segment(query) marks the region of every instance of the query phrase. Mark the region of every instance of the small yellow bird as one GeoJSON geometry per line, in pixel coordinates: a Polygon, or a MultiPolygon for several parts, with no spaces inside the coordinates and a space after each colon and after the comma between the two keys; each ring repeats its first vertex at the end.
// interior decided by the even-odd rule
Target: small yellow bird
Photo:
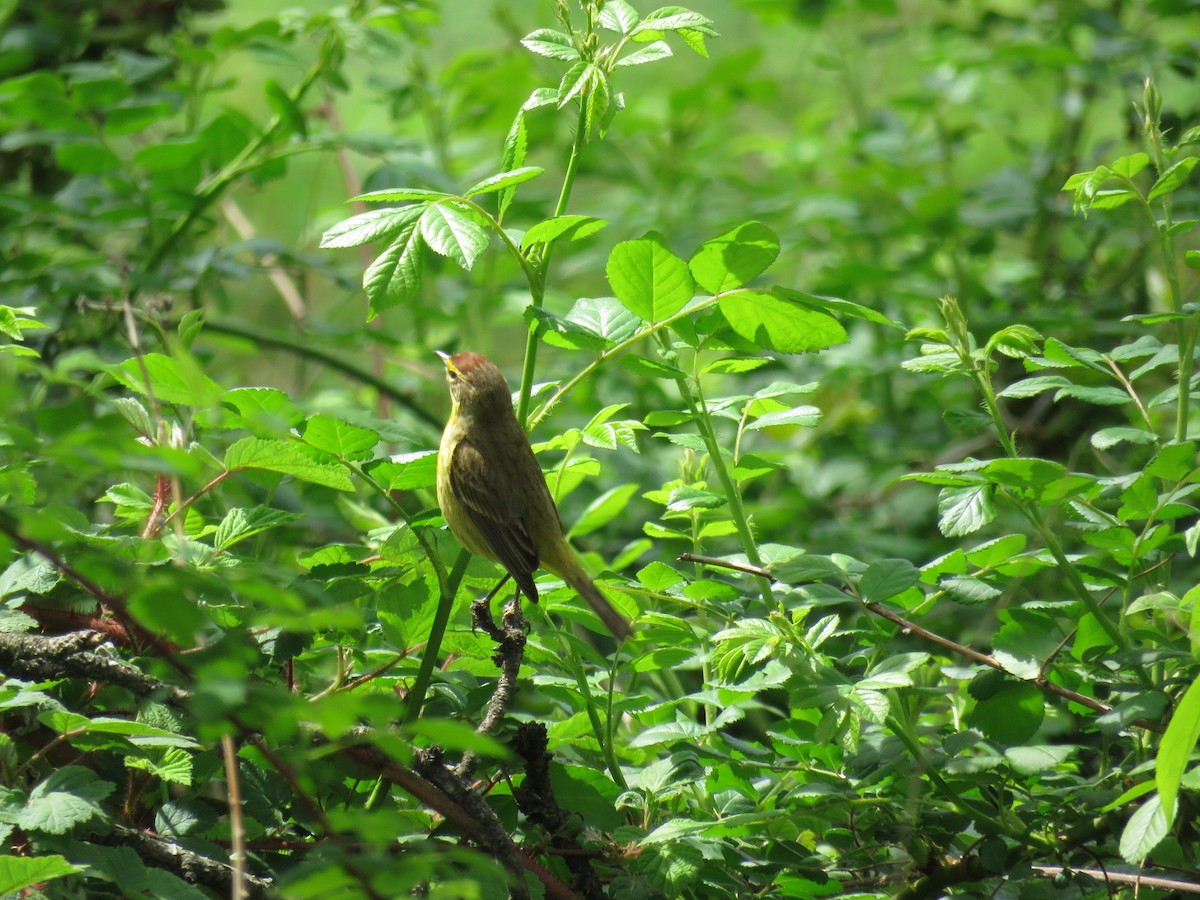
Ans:
{"type": "Polygon", "coordinates": [[[453,406],[440,443],[437,461],[437,499],[452,533],[471,552],[502,565],[524,595],[536,604],[539,595],[532,575],[539,566],[564,579],[587,602],[618,641],[631,636],[632,627],[597,588],[566,541],[558,512],[527,438],[514,413],[509,386],[497,365],[479,354],[466,352],[451,355],[438,351],[445,365],[453,406]]]}

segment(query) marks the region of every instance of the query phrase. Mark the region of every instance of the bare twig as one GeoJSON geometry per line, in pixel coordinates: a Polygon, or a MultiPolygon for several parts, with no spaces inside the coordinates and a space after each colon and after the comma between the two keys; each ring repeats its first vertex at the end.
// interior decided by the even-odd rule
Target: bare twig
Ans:
{"type": "Polygon", "coordinates": [[[232,735],[225,734],[220,738],[228,788],[228,799],[231,839],[231,849],[230,858],[233,868],[231,894],[232,900],[242,900],[246,897],[245,844],[245,835],[236,747],[232,735]]]}

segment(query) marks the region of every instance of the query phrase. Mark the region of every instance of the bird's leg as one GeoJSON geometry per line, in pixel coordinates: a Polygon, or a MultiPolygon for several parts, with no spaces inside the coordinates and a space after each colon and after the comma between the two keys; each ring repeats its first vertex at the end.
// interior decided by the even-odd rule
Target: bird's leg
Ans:
{"type": "Polygon", "coordinates": [[[505,605],[503,619],[505,630],[515,629],[524,633],[528,633],[529,623],[522,615],[521,608],[521,592],[518,587],[514,592],[513,598],[505,605]]]}
{"type": "Polygon", "coordinates": [[[501,589],[509,581],[510,577],[507,573],[485,597],[477,599],[472,602],[472,624],[473,628],[482,630],[495,640],[499,642],[503,637],[503,633],[496,624],[492,615],[490,605],[492,600],[501,589]]]}

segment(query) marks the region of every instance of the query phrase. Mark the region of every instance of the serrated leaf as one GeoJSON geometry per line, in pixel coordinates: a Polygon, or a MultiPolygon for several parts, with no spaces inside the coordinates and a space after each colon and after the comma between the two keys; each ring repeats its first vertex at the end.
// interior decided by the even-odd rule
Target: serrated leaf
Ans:
{"type": "Polygon", "coordinates": [[[304,481],[345,491],[353,491],[353,484],[346,469],[339,464],[313,458],[303,445],[290,441],[247,437],[236,442],[227,449],[225,457],[225,465],[228,470],[254,469],[292,476],[304,481]]]}
{"type": "Polygon", "coordinates": [[[353,216],[335,224],[323,234],[319,246],[323,249],[335,249],[355,247],[376,241],[391,239],[420,215],[421,207],[413,205],[399,209],[387,208],[372,210],[353,216]]]}
{"type": "Polygon", "coordinates": [[[975,532],[995,519],[996,513],[993,501],[994,488],[990,485],[946,488],[940,493],[938,502],[939,520],[939,529],[946,537],[961,537],[975,532]]]}
{"type": "Polygon", "coordinates": [[[69,862],[65,857],[57,855],[47,855],[24,857],[0,855],[0,896],[9,896],[35,886],[43,887],[52,880],[82,871],[80,867],[69,862]]]}
{"type": "Polygon", "coordinates": [[[241,541],[279,525],[302,518],[298,514],[262,506],[250,508],[234,508],[229,511],[218,526],[213,538],[214,549],[223,551],[241,541]]]}
{"type": "Polygon", "coordinates": [[[426,206],[419,219],[421,237],[433,251],[458,263],[463,269],[470,270],[478,256],[489,244],[488,232],[469,216],[451,205],[439,203],[426,206]]]}
{"type": "Polygon", "coordinates": [[[221,387],[194,365],[186,365],[175,358],[158,353],[148,353],[135,357],[109,368],[109,372],[122,384],[128,388],[146,396],[151,396],[160,401],[184,406],[207,407],[214,405],[222,395],[221,387]]]}
{"type": "Polygon", "coordinates": [[[985,699],[979,701],[966,720],[990,739],[1002,744],[1021,745],[1035,734],[1044,719],[1045,705],[1041,690],[1029,682],[1005,684],[985,699]]]}
{"type": "Polygon", "coordinates": [[[1161,797],[1156,793],[1151,796],[1131,816],[1121,834],[1119,845],[1120,855],[1131,865],[1140,865],[1147,855],[1166,837],[1170,830],[1170,819],[1163,807],[1161,797]]]}
{"type": "Polygon", "coordinates": [[[863,305],[835,297],[813,294],[779,286],[774,286],[771,291],[774,295],[799,304],[811,310],[835,316],[843,316],[859,319],[877,324],[898,328],[902,326],[879,312],[863,305]]]}
{"type": "Polygon", "coordinates": [[[1080,748],[1069,745],[1035,745],[1011,747],[1004,751],[1004,757],[1014,771],[1023,775],[1033,775],[1054,770],[1060,764],[1078,754],[1080,748]]]}
{"type": "Polygon", "coordinates": [[[672,56],[672,52],[668,44],[664,41],[659,40],[648,44],[616,61],[616,67],[628,67],[641,65],[672,56]]]}
{"type": "Polygon", "coordinates": [[[1200,739],[1200,680],[1194,680],[1175,709],[1159,747],[1155,770],[1155,780],[1168,828],[1172,825],[1181,780],[1200,739]]]}
{"type": "Polygon", "coordinates": [[[264,91],[268,105],[272,111],[281,121],[286,122],[290,132],[305,137],[307,136],[307,124],[304,114],[290,95],[275,79],[267,78],[264,83],[264,91]]]}
{"type": "Polygon", "coordinates": [[[1100,450],[1106,450],[1123,442],[1127,442],[1139,445],[1147,445],[1155,443],[1158,439],[1158,435],[1154,432],[1139,428],[1116,426],[1102,429],[1094,433],[1090,439],[1091,445],[1100,450]]]}
{"type": "Polygon", "coordinates": [[[573,98],[585,90],[592,82],[594,65],[587,62],[578,62],[567,71],[561,80],[557,92],[557,104],[560,109],[567,105],[573,98]]]}
{"type": "Polygon", "coordinates": [[[533,53],[548,58],[570,61],[579,60],[579,52],[575,47],[569,35],[550,29],[538,29],[521,38],[521,44],[533,53]]]}
{"type": "Polygon", "coordinates": [[[1002,592],[997,588],[979,578],[967,575],[951,575],[938,580],[938,587],[952,596],[955,600],[970,605],[976,605],[985,603],[999,596],[1002,592]]]}
{"type": "Polygon", "coordinates": [[[530,166],[499,173],[482,180],[467,190],[463,196],[470,197],[503,190],[531,180],[543,174],[544,169],[540,167],[530,166]]]}
{"type": "Polygon", "coordinates": [[[621,34],[626,34],[637,25],[640,19],[635,9],[625,0],[607,0],[600,12],[599,21],[602,27],[621,34]]]}
{"type": "Polygon", "coordinates": [[[400,454],[376,464],[370,468],[369,473],[387,492],[430,488],[436,484],[436,451],[423,450],[405,454],[400,454]]]}
{"type": "Polygon", "coordinates": [[[920,572],[910,561],[901,559],[886,559],[870,564],[859,580],[858,589],[864,601],[873,602],[881,602],[896,596],[916,584],[920,578],[920,572]]]}
{"type": "Polygon", "coordinates": [[[603,527],[623,513],[639,488],[638,484],[630,483],[609,489],[593,501],[575,521],[574,526],[568,531],[568,536],[574,538],[593,532],[603,527]]]}
{"type": "Polygon", "coordinates": [[[692,299],[694,285],[686,263],[667,248],[661,236],[652,232],[640,239],[619,243],[613,248],[606,265],[606,275],[618,299],[633,314],[650,323],[656,323],[677,313],[692,299]]]}
{"type": "Polygon", "coordinates": [[[648,31],[670,31],[686,28],[712,30],[712,20],[705,16],[679,6],[661,8],[650,13],[633,29],[632,34],[639,34],[648,31]]]}
{"type": "Polygon", "coordinates": [[[1061,375],[1040,375],[1023,379],[1012,384],[999,392],[998,396],[1011,399],[1023,399],[1033,397],[1050,390],[1073,386],[1073,382],[1061,375]]]}
{"type": "Polygon", "coordinates": [[[744,286],[770,267],[779,254],[779,239],[770,228],[756,221],[748,221],[703,244],[689,262],[689,268],[697,283],[706,290],[714,294],[744,286]]]}
{"type": "Polygon", "coordinates": [[[780,426],[792,426],[815,427],[822,420],[822,412],[819,408],[809,405],[804,405],[783,410],[767,413],[756,418],[745,427],[747,431],[757,430],[780,426]]]}
{"type": "Polygon", "coordinates": [[[1173,192],[1187,180],[1192,170],[1200,161],[1200,157],[1188,157],[1177,162],[1169,167],[1157,180],[1151,189],[1147,197],[1148,202],[1164,195],[1173,192]]]}
{"type": "Polygon", "coordinates": [[[1054,397],[1056,402],[1065,397],[1071,398],[1096,405],[1109,406],[1119,406],[1130,402],[1130,397],[1125,391],[1119,388],[1107,386],[1089,386],[1072,384],[1059,390],[1054,397]]]}
{"type": "Polygon", "coordinates": [[[565,215],[550,218],[536,224],[527,231],[522,238],[521,245],[524,250],[538,243],[548,244],[562,238],[573,241],[581,239],[597,232],[607,225],[607,221],[590,216],[578,215],[565,215]]]}
{"type": "Polygon", "coordinates": [[[309,446],[340,459],[359,461],[370,459],[373,454],[373,450],[380,440],[379,434],[372,430],[351,424],[324,414],[318,414],[311,417],[306,424],[303,434],[303,439],[309,446]]]}
{"type": "Polygon", "coordinates": [[[88,769],[71,765],[54,771],[41,783],[34,788],[25,807],[16,818],[16,824],[27,830],[45,832],[51,834],[65,834],[77,825],[105,815],[98,802],[114,790],[113,783],[97,779],[95,773],[88,769]]]}
{"type": "Polygon", "coordinates": [[[412,299],[416,296],[421,284],[421,251],[423,244],[418,228],[419,220],[414,220],[398,233],[393,243],[371,263],[363,275],[363,285],[370,302],[370,319],[389,308],[412,299]]]}
{"type": "MultiPolygon", "coordinates": [[[[414,201],[433,202],[448,199],[453,199],[453,195],[444,192],[415,188],[397,188],[374,191],[350,198],[350,202],[401,202],[414,201]]],[[[419,205],[416,210],[420,211],[421,207],[419,205]]]]}
{"type": "Polygon", "coordinates": [[[741,290],[719,297],[718,305],[727,322],[736,333],[764,349],[785,353],[796,353],[818,351],[847,341],[848,337],[843,327],[832,317],[771,293],[751,290],[741,290]]]}
{"type": "Polygon", "coordinates": [[[1020,533],[1014,533],[997,538],[979,545],[966,552],[966,558],[970,564],[980,569],[992,569],[1010,561],[1012,557],[1022,552],[1027,544],[1027,539],[1025,535],[1020,533]]]}

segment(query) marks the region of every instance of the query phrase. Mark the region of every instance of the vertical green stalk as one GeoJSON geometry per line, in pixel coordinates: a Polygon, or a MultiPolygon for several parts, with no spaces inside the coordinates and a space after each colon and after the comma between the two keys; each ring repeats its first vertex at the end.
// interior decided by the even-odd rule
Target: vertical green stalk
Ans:
{"type": "MultiPolygon", "coordinates": [[[[990,377],[990,360],[987,356],[972,354],[970,336],[966,321],[956,300],[947,296],[941,303],[942,313],[947,324],[953,346],[965,371],[978,390],[1006,456],[1017,459],[1019,455],[1015,443],[1005,424],[990,377]]],[[[1034,529],[1054,559],[1072,591],[1116,645],[1122,649],[1128,649],[1127,638],[1103,610],[1087,588],[1037,504],[1011,493],[1006,495],[1010,498],[1034,529]]]]}
{"type": "MultiPolygon", "coordinates": [[[[704,441],[713,467],[723,488],[744,551],[750,564],[759,568],[763,566],[740,492],[730,473],[717,438],[699,383],[699,379],[680,376],[675,379],[679,390],[704,441]]],[[[775,599],[769,578],[759,575],[756,579],[765,600],[774,604],[775,599]]],[[[666,343],[660,333],[657,337],[661,346],[666,347],[666,343]]]]}
{"type": "MultiPolygon", "coordinates": [[[[1157,237],[1169,291],[1169,302],[1171,311],[1182,315],[1182,293],[1178,259],[1172,229],[1172,211],[1171,194],[1168,190],[1159,197],[1163,214],[1161,222],[1156,219],[1148,199],[1143,203],[1153,230],[1157,237]]],[[[1196,326],[1192,317],[1178,319],[1175,324],[1176,338],[1179,356],[1177,366],[1178,391],[1174,439],[1182,442],[1187,437],[1190,402],[1190,383],[1194,369],[1193,357],[1196,343],[1196,326]]],[[[1153,81],[1147,77],[1144,85],[1143,102],[1143,127],[1153,155],[1155,169],[1160,179],[1169,167],[1161,126],[1161,97],[1153,81]]]]}
{"type": "MultiPolygon", "coordinates": [[[[582,98],[578,102],[578,118],[561,190],[553,215],[557,217],[565,213],[576,177],[583,148],[588,139],[588,132],[585,105],[582,98]]],[[[539,340],[536,328],[528,332],[517,407],[517,419],[524,424],[527,422],[539,340]]],[[[542,244],[539,252],[535,250],[531,257],[537,279],[530,281],[531,305],[536,309],[543,305],[553,244],[542,244]]]]}

